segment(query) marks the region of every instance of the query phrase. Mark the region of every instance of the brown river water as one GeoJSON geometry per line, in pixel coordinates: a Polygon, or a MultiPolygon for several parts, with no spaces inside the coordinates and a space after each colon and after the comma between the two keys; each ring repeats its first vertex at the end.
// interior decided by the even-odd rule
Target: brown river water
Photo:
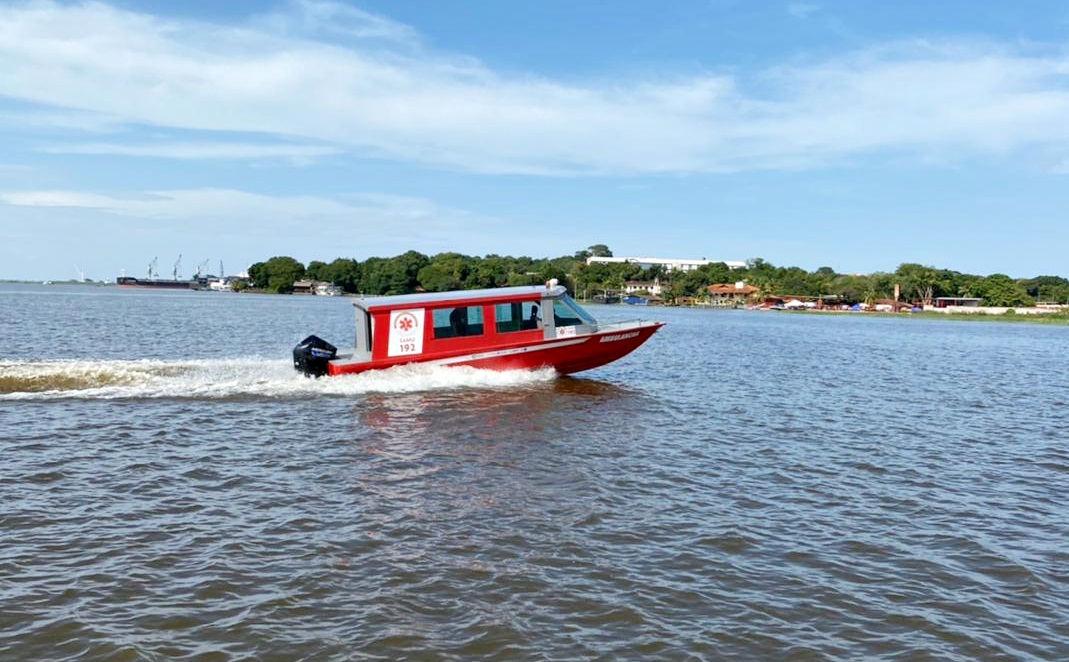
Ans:
{"type": "Polygon", "coordinates": [[[1069,327],[884,317],[589,306],[604,322],[642,317],[669,322],[646,346],[617,363],[575,376],[413,367],[366,375],[310,380],[293,373],[288,352],[309,332],[344,345],[352,336],[351,304],[344,299],[0,284],[0,660],[1066,660],[1069,648],[1069,327]]]}

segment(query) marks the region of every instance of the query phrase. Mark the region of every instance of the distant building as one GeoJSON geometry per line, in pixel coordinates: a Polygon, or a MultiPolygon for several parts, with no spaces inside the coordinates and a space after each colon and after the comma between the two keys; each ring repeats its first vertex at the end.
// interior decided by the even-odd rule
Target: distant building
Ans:
{"type": "Polygon", "coordinates": [[[752,301],[759,289],[742,281],[734,283],[721,283],[710,285],[706,288],[712,305],[727,306],[731,306],[742,305],[752,301]]]}
{"type": "Polygon", "coordinates": [[[637,257],[602,257],[592,256],[587,259],[587,264],[601,263],[612,264],[624,264],[628,263],[635,264],[645,270],[658,265],[670,270],[690,271],[709,264],[724,263],[730,269],[746,268],[746,261],[735,261],[696,259],[680,259],[637,257]]]}
{"type": "Polygon", "coordinates": [[[650,295],[657,296],[662,295],[662,287],[659,281],[652,282],[636,281],[627,281],[624,286],[624,290],[626,294],[632,294],[644,292],[650,295]]]}
{"type": "Polygon", "coordinates": [[[954,306],[969,307],[979,307],[982,302],[982,298],[970,297],[936,297],[934,300],[934,306],[937,308],[945,308],[954,306]]]}

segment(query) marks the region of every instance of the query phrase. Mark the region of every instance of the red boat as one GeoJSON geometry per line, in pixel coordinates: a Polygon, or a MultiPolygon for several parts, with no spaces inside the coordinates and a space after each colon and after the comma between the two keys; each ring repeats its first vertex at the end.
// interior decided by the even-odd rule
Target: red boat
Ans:
{"type": "Polygon", "coordinates": [[[552,280],[544,286],[528,286],[363,298],[355,301],[356,321],[355,348],[341,351],[317,336],[310,336],[294,348],[294,368],[310,376],[351,374],[412,363],[452,366],[462,365],[495,370],[553,368],[559,373],[568,374],[595,368],[625,356],[650,338],[665,323],[650,321],[636,321],[600,324],[571,298],[563,287],[552,280]]]}

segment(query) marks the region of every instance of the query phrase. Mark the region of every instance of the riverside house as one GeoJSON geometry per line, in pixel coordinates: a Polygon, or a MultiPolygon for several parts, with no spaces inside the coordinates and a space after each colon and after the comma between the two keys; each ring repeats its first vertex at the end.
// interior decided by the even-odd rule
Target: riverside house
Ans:
{"type": "Polygon", "coordinates": [[[758,292],[758,288],[741,281],[734,283],[720,283],[709,285],[707,291],[712,306],[739,307],[752,303],[758,292]]]}
{"type": "Polygon", "coordinates": [[[662,293],[662,287],[658,279],[652,282],[636,281],[626,281],[624,289],[625,294],[645,294],[659,297],[662,293]]]}

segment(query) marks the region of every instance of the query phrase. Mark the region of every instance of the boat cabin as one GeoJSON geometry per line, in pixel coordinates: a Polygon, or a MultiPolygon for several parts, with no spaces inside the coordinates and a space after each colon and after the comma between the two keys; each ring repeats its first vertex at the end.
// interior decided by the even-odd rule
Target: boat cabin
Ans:
{"type": "Polygon", "coordinates": [[[356,317],[354,347],[346,362],[390,362],[394,359],[404,362],[418,356],[424,360],[548,339],[561,338],[595,331],[598,323],[570,297],[562,285],[522,286],[490,289],[363,298],[354,302],[356,317]]]}

